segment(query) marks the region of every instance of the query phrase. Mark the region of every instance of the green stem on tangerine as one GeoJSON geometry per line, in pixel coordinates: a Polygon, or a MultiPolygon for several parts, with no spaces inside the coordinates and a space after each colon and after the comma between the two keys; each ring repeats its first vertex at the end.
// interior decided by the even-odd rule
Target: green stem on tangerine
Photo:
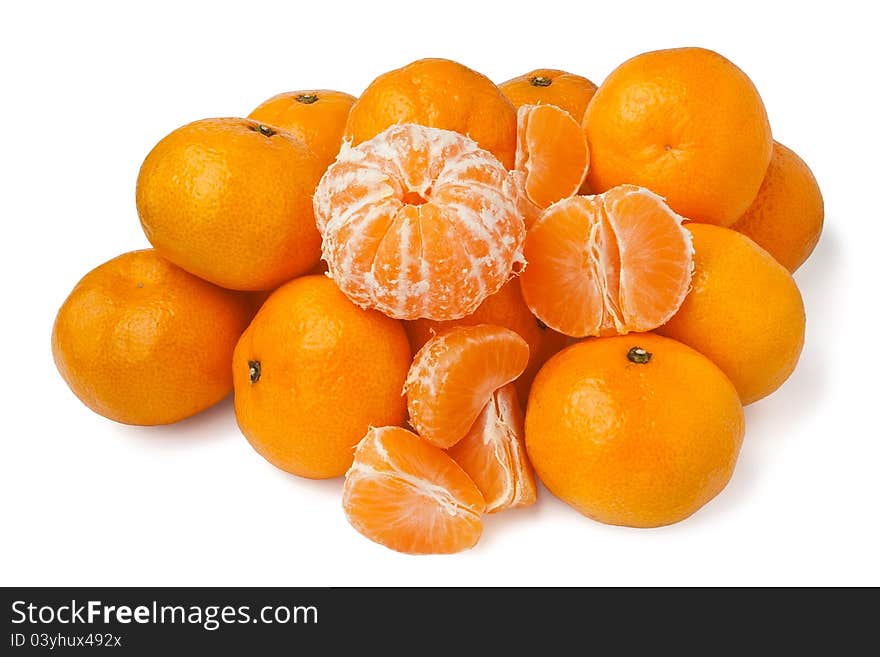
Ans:
{"type": "Polygon", "coordinates": [[[319,100],[317,94],[300,94],[295,97],[295,100],[301,103],[306,104],[310,104],[314,103],[319,100]]]}
{"type": "Polygon", "coordinates": [[[627,357],[630,362],[637,364],[646,364],[652,359],[652,353],[640,347],[633,347],[627,352],[627,357]]]}
{"type": "Polygon", "coordinates": [[[552,83],[552,79],[545,76],[534,76],[529,79],[531,85],[537,87],[549,87],[552,83]]]}

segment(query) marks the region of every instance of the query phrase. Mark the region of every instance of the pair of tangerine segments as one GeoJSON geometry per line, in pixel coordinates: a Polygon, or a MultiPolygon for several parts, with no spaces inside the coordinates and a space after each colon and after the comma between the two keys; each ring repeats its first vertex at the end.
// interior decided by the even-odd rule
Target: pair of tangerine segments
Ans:
{"type": "Polygon", "coordinates": [[[694,252],[689,232],[682,225],[684,218],[672,211],[661,197],[646,189],[630,185],[621,185],[594,196],[574,196],[555,203],[542,213],[529,231],[524,249],[528,264],[520,279],[521,290],[526,303],[534,315],[550,328],[572,337],[606,336],[653,330],[667,322],[679,309],[690,288],[694,264],[694,252]]]}
{"type": "Polygon", "coordinates": [[[522,413],[513,382],[526,367],[529,352],[527,343],[515,332],[497,326],[481,325],[452,328],[430,339],[416,355],[405,385],[411,424],[419,435],[397,427],[371,428],[356,450],[353,465],[347,474],[342,503],[351,524],[366,537],[398,551],[410,553],[452,553],[474,546],[482,533],[481,514],[535,503],[537,492],[534,474],[525,454],[522,413]]]}
{"type": "Polygon", "coordinates": [[[587,174],[589,157],[586,139],[578,123],[564,111],[552,105],[522,106],[518,112],[518,138],[515,169],[509,173],[494,156],[466,136],[450,131],[412,124],[398,124],[355,147],[345,142],[335,162],[324,174],[313,197],[316,222],[322,237],[322,255],[336,284],[355,304],[380,310],[391,317],[409,320],[421,318],[443,321],[466,317],[524,266],[522,249],[526,228],[549,204],[576,193],[587,174]]]}

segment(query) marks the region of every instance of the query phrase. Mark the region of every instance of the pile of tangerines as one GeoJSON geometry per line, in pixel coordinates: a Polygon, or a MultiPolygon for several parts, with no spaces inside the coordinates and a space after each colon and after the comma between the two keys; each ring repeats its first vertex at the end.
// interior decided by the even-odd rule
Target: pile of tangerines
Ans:
{"type": "Polygon", "coordinates": [[[327,90],[281,93],[257,107],[248,118],[202,119],[173,131],[148,154],[138,175],[136,201],[141,224],[153,248],[124,254],[92,270],[78,283],[58,313],[52,336],[54,359],[69,387],[89,408],[117,422],[148,426],[175,422],[208,408],[233,391],[236,420],[250,444],[271,464],[296,475],[317,479],[345,476],[342,505],[353,527],[375,542],[408,553],[449,553],[473,546],[480,538],[483,514],[535,503],[538,477],[549,491],[595,521],[637,527],[656,527],[685,519],[718,494],[732,476],[744,433],[743,406],[775,391],[794,370],[804,341],[805,309],[791,274],[816,246],[824,218],[822,197],[810,170],[795,153],[773,140],[765,108],[753,82],[731,62],[709,49],[685,48],[640,54],[619,66],[598,88],[586,78],[556,70],[537,70],[500,85],[460,64],[439,58],[418,61],[374,79],[359,98],[327,90]]]}

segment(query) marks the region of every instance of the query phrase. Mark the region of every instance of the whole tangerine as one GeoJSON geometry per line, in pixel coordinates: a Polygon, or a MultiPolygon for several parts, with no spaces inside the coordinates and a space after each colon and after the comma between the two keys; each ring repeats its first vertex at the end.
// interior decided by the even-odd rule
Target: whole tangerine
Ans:
{"type": "Polygon", "coordinates": [[[222,118],[197,121],[177,129],[160,141],[146,157],[138,175],[136,199],[138,212],[146,236],[159,253],[187,271],[223,287],[250,291],[271,289],[309,270],[319,261],[321,241],[314,220],[311,198],[322,172],[316,157],[302,141],[278,129],[244,118],[222,118]]]}
{"type": "Polygon", "coordinates": [[[159,256],[153,249],[124,253],[89,272],[74,288],[60,308],[52,331],[52,351],[58,370],[76,396],[93,411],[117,422],[136,425],[155,425],[172,423],[204,410],[227,396],[232,390],[231,360],[233,349],[253,314],[252,301],[245,295],[218,287],[190,274],[159,256]]]}
{"type": "Polygon", "coordinates": [[[749,238],[733,230],[710,225],[688,224],[694,247],[694,270],[691,289],[678,311],[667,323],[657,329],[658,333],[681,341],[708,357],[720,367],[735,385],[744,404],[749,404],[766,396],[780,387],[794,370],[804,344],[805,312],[800,292],[790,273],[770,255],[749,238]]]}
{"type": "Polygon", "coordinates": [[[512,104],[489,78],[459,63],[447,59],[429,58],[413,62],[403,67],[383,74],[371,82],[351,109],[344,134],[356,145],[377,135],[393,125],[400,123],[413,123],[457,132],[470,137],[482,148],[491,152],[509,169],[513,167],[516,145],[516,112],[512,104]]]}
{"type": "Polygon", "coordinates": [[[240,429],[257,452],[274,465],[290,473],[316,479],[342,476],[352,463],[353,448],[371,426],[402,425],[407,415],[402,391],[412,355],[401,323],[372,310],[363,310],[352,304],[326,276],[305,276],[286,283],[269,296],[237,344],[232,362],[236,415],[240,429]]]}
{"type": "Polygon", "coordinates": [[[656,527],[684,520],[712,499],[725,487],[734,470],[744,434],[744,414],[735,389],[725,375],[709,359],[681,343],[649,333],[585,340],[560,352],[544,365],[533,384],[525,419],[526,448],[533,467],[549,491],[585,515],[603,523],[636,527],[656,527]]]}
{"type": "Polygon", "coordinates": [[[307,145],[318,159],[319,167],[322,172],[334,161],[340,150],[343,133],[349,112],[356,99],[353,95],[338,91],[321,89],[285,92],[277,95],[263,102],[248,115],[250,119],[277,127],[295,136],[307,145]]]}
{"type": "Polygon", "coordinates": [[[745,73],[720,54],[701,48],[678,48],[640,54],[617,67],[600,86],[586,110],[584,124],[590,151],[589,188],[598,194],[622,183],[643,186],[664,197],[674,211],[694,221],[728,226],[738,219],[755,199],[769,163],[772,147],[771,131],[765,108],[757,89],[745,73]]]}
{"type": "Polygon", "coordinates": [[[731,228],[749,237],[768,252],[790,272],[794,272],[810,255],[818,242],[824,224],[824,204],[822,195],[816,179],[807,164],[793,151],[782,144],[774,141],[773,154],[763,182],[756,198],[746,212],[731,228]]]}
{"type": "Polygon", "coordinates": [[[597,89],[597,85],[585,77],[556,69],[536,69],[498,85],[503,94],[518,108],[523,105],[548,104],[556,106],[566,111],[578,122],[582,121],[587,107],[597,89]]]}

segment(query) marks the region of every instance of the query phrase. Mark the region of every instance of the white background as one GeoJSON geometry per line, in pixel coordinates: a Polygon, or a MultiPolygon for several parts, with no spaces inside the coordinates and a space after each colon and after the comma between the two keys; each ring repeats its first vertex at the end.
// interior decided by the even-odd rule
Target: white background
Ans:
{"type": "Polygon", "coordinates": [[[188,3],[3,2],[0,11],[0,130],[0,267],[2,271],[2,456],[0,460],[0,584],[13,585],[423,585],[880,584],[878,377],[880,359],[878,166],[877,22],[868,3],[778,6],[774,3],[586,2],[479,3],[472,1],[384,5],[380,2],[188,3]],[[280,90],[331,87],[357,94],[379,73],[428,55],[456,59],[500,82],[537,67],[560,67],[600,81],[621,61],[641,51],[684,45],[710,46],[733,60],[751,76],[765,99],[776,138],[795,149],[813,168],[826,198],[826,229],[814,257],[796,273],[809,316],[806,346],[797,371],[781,391],[747,409],[747,437],[733,481],[719,497],[690,519],[670,528],[639,530],[604,526],[584,518],[543,491],[538,506],[487,518],[483,540],[473,551],[449,557],[414,557],[396,554],[361,537],[348,525],[340,508],[340,480],[315,482],[289,476],[264,462],[237,431],[229,401],[175,427],[139,428],[120,426],[89,412],[66,388],[50,358],[50,332],[56,310],[81,275],[121,252],[146,246],[135,211],[134,188],[138,166],[151,147],[170,130],[199,117],[241,115],[280,90]]]}

